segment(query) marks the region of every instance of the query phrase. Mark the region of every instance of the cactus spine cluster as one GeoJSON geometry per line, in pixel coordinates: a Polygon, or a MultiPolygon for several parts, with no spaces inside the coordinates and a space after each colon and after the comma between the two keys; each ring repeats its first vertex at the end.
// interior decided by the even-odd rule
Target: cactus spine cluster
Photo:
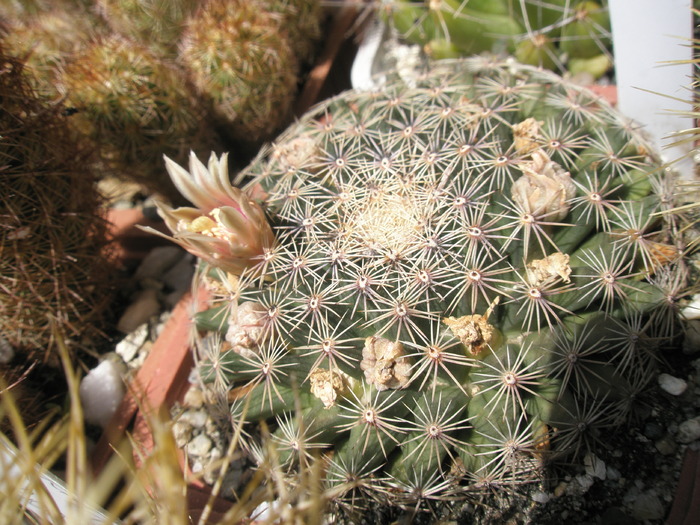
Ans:
{"type": "Polygon", "coordinates": [[[509,61],[482,57],[437,63],[411,86],[394,79],[377,92],[347,92],[321,105],[291,127],[241,174],[245,193],[225,184],[225,159],[211,158],[208,168],[192,157],[190,173],[170,162],[167,170],[197,208],[161,209],[178,242],[203,258],[201,280],[213,291],[212,309],[198,316],[200,373],[218,395],[232,403],[233,420],[247,425],[262,419],[272,423],[281,458],[291,468],[305,464],[314,448],[329,451],[326,479],[336,502],[343,504],[363,493],[412,507],[427,499],[534,480],[551,461],[578,457],[635,414],[644,388],[654,376],[657,354],[672,340],[675,324],[667,306],[667,283],[682,281],[679,252],[671,243],[657,192],[665,176],[656,157],[634,128],[596,96],[549,73],[509,61]],[[267,212],[272,229],[263,221],[255,201],[267,212]]]}
{"type": "Polygon", "coordinates": [[[427,0],[423,3],[404,0],[385,2],[381,9],[385,19],[409,42],[422,45],[428,55],[434,58],[452,58],[489,51],[512,53],[520,62],[575,74],[587,73],[597,79],[612,67],[610,22],[607,10],[607,2],[558,0],[537,1],[497,0],[427,0]]]}

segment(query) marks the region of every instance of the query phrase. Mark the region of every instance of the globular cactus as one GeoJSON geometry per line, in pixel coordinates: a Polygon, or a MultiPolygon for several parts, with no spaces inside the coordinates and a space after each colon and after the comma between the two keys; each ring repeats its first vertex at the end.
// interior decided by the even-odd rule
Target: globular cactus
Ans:
{"type": "Polygon", "coordinates": [[[296,25],[290,19],[290,10],[270,8],[271,2],[248,2],[240,0],[209,0],[188,20],[183,35],[179,58],[199,94],[208,100],[221,127],[236,140],[255,142],[270,139],[291,116],[291,107],[297,87],[300,58],[294,51],[287,29],[296,25]]]}
{"type": "Polygon", "coordinates": [[[436,0],[427,0],[423,3],[404,0],[385,2],[380,9],[382,16],[396,29],[400,36],[410,42],[422,45],[428,56],[435,58],[453,58],[487,51],[512,53],[520,62],[575,74],[586,73],[597,79],[612,67],[611,30],[606,1],[534,0],[436,0]]]}
{"type": "Polygon", "coordinates": [[[182,74],[177,68],[134,41],[113,34],[95,40],[70,57],[60,73],[59,89],[72,113],[69,121],[77,137],[90,144],[96,153],[96,171],[135,181],[171,199],[178,199],[178,194],[159,168],[163,154],[178,158],[186,158],[187,148],[213,149],[218,147],[218,139],[215,133],[203,126],[205,111],[203,105],[189,90],[182,74]]]}
{"type": "Polygon", "coordinates": [[[675,324],[667,315],[662,275],[681,276],[682,259],[668,234],[660,197],[654,191],[667,176],[654,153],[635,129],[601,99],[549,72],[488,56],[436,63],[410,87],[391,76],[382,90],[344,93],[316,107],[259,155],[237,179],[246,182],[242,191],[228,185],[225,159],[211,158],[208,168],[192,157],[190,173],[168,161],[168,171],[196,208],[161,210],[177,242],[201,256],[200,280],[213,294],[211,309],[197,315],[199,372],[215,393],[232,404],[232,418],[245,434],[250,423],[267,419],[281,461],[293,472],[319,449],[327,451],[326,496],[341,504],[366,496],[413,508],[431,499],[446,499],[489,488],[534,482],[552,461],[574,461],[635,415],[645,389],[653,379],[659,353],[673,342],[675,324]]]}

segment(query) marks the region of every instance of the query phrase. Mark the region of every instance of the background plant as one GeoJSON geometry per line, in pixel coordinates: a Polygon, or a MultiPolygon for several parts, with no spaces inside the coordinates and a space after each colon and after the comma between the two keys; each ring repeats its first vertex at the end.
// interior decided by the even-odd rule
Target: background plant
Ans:
{"type": "Polygon", "coordinates": [[[554,70],[561,73],[586,74],[596,79],[612,68],[611,31],[606,1],[536,0],[440,0],[423,2],[407,1],[380,2],[379,11],[403,39],[422,46],[427,55],[436,58],[451,58],[486,52],[502,52],[513,54],[521,62],[554,70]]]}
{"type": "Polygon", "coordinates": [[[48,104],[32,90],[32,81],[26,76],[22,62],[0,49],[3,67],[0,77],[0,214],[2,221],[0,234],[0,340],[9,350],[2,362],[6,382],[12,383],[34,362],[57,365],[55,342],[50,328],[56,322],[63,326],[73,352],[98,340],[107,319],[116,276],[106,248],[106,223],[101,213],[102,200],[95,187],[95,180],[84,164],[85,153],[71,139],[61,106],[48,104]]]}
{"type": "Polygon", "coordinates": [[[13,54],[23,57],[36,75],[36,87],[50,100],[65,99],[70,127],[86,150],[95,153],[90,162],[94,172],[134,181],[170,199],[179,198],[162,171],[162,154],[183,162],[188,148],[197,151],[222,150],[222,138],[245,159],[264,141],[270,139],[292,118],[292,104],[304,72],[315,56],[323,15],[318,0],[267,0],[263,2],[165,2],[149,0],[119,1],[67,1],[12,3],[1,6],[0,39],[13,54]]]}

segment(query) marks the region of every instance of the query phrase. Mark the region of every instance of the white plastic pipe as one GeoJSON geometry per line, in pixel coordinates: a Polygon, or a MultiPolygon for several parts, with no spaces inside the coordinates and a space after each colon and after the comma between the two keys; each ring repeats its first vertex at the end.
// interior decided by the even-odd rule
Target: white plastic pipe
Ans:
{"type": "MultiPolygon", "coordinates": [[[[618,91],[618,108],[626,116],[640,123],[650,135],[666,161],[672,161],[688,154],[693,149],[691,144],[671,148],[669,136],[674,133],[695,127],[692,118],[681,116],[675,113],[692,110],[692,92],[689,88],[692,81],[693,69],[691,64],[665,64],[669,61],[688,60],[692,59],[692,48],[690,44],[693,29],[691,5],[690,0],[609,0],[612,30],[616,80],[618,91]]],[[[674,165],[684,179],[693,178],[693,161],[690,157],[684,162],[674,165]]]]}

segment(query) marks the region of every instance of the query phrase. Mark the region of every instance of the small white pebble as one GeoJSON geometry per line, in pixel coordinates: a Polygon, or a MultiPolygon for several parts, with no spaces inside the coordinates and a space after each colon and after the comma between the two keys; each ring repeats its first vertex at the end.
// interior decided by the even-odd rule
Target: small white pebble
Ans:
{"type": "Polygon", "coordinates": [[[138,352],[144,345],[148,337],[148,323],[143,323],[130,333],[115,346],[115,351],[122,359],[126,363],[128,363],[134,359],[138,352]]]}
{"type": "Polygon", "coordinates": [[[576,482],[577,482],[581,489],[581,493],[586,493],[594,483],[595,481],[593,477],[587,474],[583,475],[579,475],[575,477],[576,482]]]}
{"type": "Polygon", "coordinates": [[[189,455],[197,457],[202,457],[207,455],[210,451],[212,447],[212,443],[210,439],[204,434],[199,434],[187,445],[186,449],[189,455]]]}
{"type": "Polygon", "coordinates": [[[207,412],[202,409],[197,410],[188,410],[184,412],[179,416],[178,420],[189,424],[195,428],[201,428],[205,426],[207,422],[208,416],[207,412]]]}
{"type": "Polygon", "coordinates": [[[612,466],[608,465],[606,467],[606,479],[614,481],[618,480],[621,478],[621,474],[619,470],[612,466]]]}
{"type": "Polygon", "coordinates": [[[676,440],[682,443],[689,443],[698,439],[700,439],[700,416],[685,421],[679,425],[676,440]]]}
{"type": "Polygon", "coordinates": [[[204,395],[200,389],[196,388],[190,387],[186,393],[183,401],[186,406],[194,408],[200,408],[204,403],[204,395]]]}
{"type": "Polygon", "coordinates": [[[85,420],[89,423],[98,425],[104,428],[116,411],[120,404],[125,393],[125,387],[122,377],[123,368],[113,361],[106,359],[88,373],[81,381],[79,391],[85,420]]]}
{"type": "Polygon", "coordinates": [[[603,480],[606,478],[606,466],[603,460],[599,459],[595,454],[588,452],[584,459],[585,470],[587,475],[596,478],[603,480]]]}
{"type": "Polygon", "coordinates": [[[536,503],[545,504],[550,500],[550,495],[542,491],[536,491],[532,496],[532,498],[536,503]]]}
{"type": "Polygon", "coordinates": [[[681,395],[687,388],[687,384],[685,380],[672,376],[666,373],[663,373],[658,376],[658,382],[661,388],[666,392],[672,395],[677,396],[681,395]]]}
{"type": "Polygon", "coordinates": [[[263,523],[270,522],[272,518],[279,514],[282,504],[278,499],[272,502],[264,501],[251,513],[250,517],[253,523],[263,523]]]}

